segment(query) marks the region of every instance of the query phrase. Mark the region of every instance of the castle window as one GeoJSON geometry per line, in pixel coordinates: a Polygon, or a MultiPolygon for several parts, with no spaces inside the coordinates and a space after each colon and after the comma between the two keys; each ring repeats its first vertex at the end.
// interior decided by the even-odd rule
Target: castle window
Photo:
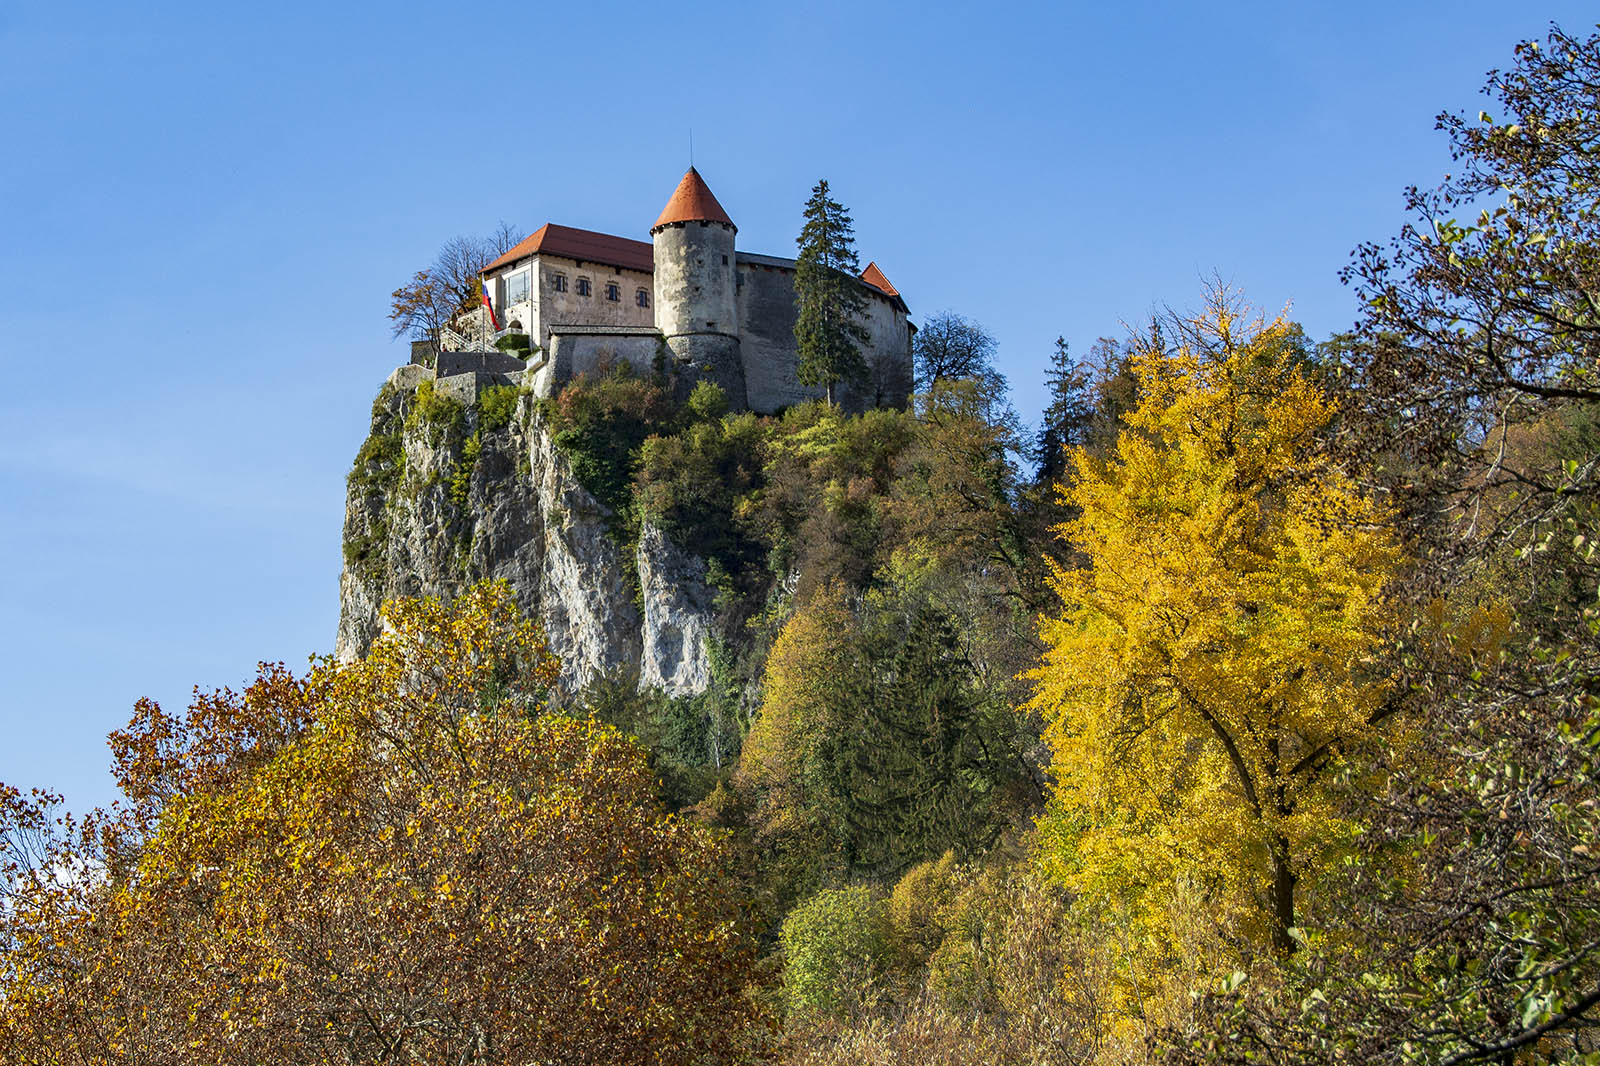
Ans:
{"type": "Polygon", "coordinates": [[[586,297],[590,296],[592,292],[591,281],[587,278],[580,277],[577,281],[577,291],[578,295],[586,297]]]}
{"type": "Polygon", "coordinates": [[[529,297],[529,272],[525,270],[505,277],[505,306],[519,302],[527,301],[529,297]]]}
{"type": "Polygon", "coordinates": [[[550,276],[550,282],[552,290],[556,292],[564,292],[568,291],[568,281],[566,275],[562,273],[552,273],[550,276]]]}
{"type": "Polygon", "coordinates": [[[638,289],[636,295],[636,302],[638,307],[643,308],[650,308],[650,295],[648,291],[644,289],[638,289]]]}
{"type": "Polygon", "coordinates": [[[620,294],[621,290],[619,285],[615,283],[608,283],[606,286],[606,297],[608,301],[616,302],[620,300],[620,294]]]}

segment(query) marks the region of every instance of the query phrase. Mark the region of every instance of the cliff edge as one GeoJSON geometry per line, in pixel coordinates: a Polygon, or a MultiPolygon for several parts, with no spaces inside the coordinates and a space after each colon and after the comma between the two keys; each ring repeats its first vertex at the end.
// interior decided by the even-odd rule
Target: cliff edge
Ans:
{"type": "Polygon", "coordinates": [[[515,384],[484,384],[475,374],[437,380],[425,366],[404,366],[390,375],[373,404],[371,427],[348,479],[336,657],[347,660],[363,656],[380,630],[379,608],[384,600],[399,596],[436,596],[447,600],[480,579],[507,580],[523,610],[544,624],[551,649],[562,660],[561,690],[570,693],[602,677],[623,677],[678,697],[704,692],[711,676],[705,639],[713,631],[714,603],[702,562],[678,550],[660,530],[645,526],[636,552],[626,557],[613,534],[615,516],[581,485],[554,444],[535,400],[515,384]]]}

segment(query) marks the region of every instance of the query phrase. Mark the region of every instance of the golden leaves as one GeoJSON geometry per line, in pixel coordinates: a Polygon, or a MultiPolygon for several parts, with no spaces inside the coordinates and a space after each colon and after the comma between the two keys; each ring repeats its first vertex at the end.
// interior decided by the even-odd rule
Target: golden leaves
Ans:
{"type": "Polygon", "coordinates": [[[1058,532],[1090,560],[1082,571],[1056,570],[1051,581],[1063,610],[1039,623],[1044,652],[1031,705],[1045,716],[1057,787],[1045,830],[1047,864],[1087,898],[1131,913],[1135,926],[1160,939],[1176,894],[1199,892],[1229,935],[1266,935],[1282,946],[1295,878],[1308,879],[1338,833],[1322,781],[1333,754],[1361,742],[1384,691],[1383,679],[1365,673],[1382,625],[1382,592],[1400,560],[1382,512],[1320,454],[1316,438],[1334,415],[1332,403],[1309,375],[1291,325],[1247,318],[1217,303],[1186,324],[1176,352],[1149,347],[1134,359],[1142,398],[1109,459],[1076,452],[1063,498],[1078,515],[1058,532]]]}
{"type": "Polygon", "coordinates": [[[271,667],[245,692],[203,696],[182,720],[147,705],[119,741],[124,771],[141,799],[100,850],[54,845],[55,862],[86,854],[108,871],[103,879],[23,893],[24,906],[0,914],[7,953],[0,968],[0,1060],[99,1062],[108,1060],[209,1064],[392,1058],[456,1062],[468,1041],[487,1039],[510,1061],[614,1061],[725,1061],[731,1055],[705,1034],[737,1034],[752,1016],[742,997],[746,951],[713,836],[661,812],[645,754],[608,726],[543,713],[543,694],[557,673],[540,631],[518,613],[505,586],[484,585],[448,604],[404,601],[385,608],[389,630],[360,663],[317,662],[303,679],[271,667]],[[602,998],[612,1021],[595,1027],[580,989],[600,974],[614,975],[602,998]]]}

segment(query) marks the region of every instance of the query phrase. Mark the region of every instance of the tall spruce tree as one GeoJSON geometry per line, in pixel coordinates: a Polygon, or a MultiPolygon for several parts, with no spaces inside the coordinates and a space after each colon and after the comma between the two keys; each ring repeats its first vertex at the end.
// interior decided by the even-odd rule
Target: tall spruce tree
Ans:
{"type": "Polygon", "coordinates": [[[797,376],[801,384],[826,386],[829,406],[835,403],[835,386],[840,382],[861,382],[868,372],[860,346],[869,336],[860,320],[866,309],[850,217],[844,206],[830,198],[827,180],[819,180],[805,206],[805,224],[797,241],[799,249],[795,282],[798,311],[795,333],[799,356],[797,376]]]}
{"type": "Polygon", "coordinates": [[[1038,466],[1037,480],[1043,483],[1060,481],[1066,470],[1066,448],[1082,446],[1089,425],[1095,415],[1094,386],[1087,369],[1073,358],[1065,337],[1058,337],[1045,375],[1051,401],[1044,410],[1035,445],[1035,456],[1038,466]]]}

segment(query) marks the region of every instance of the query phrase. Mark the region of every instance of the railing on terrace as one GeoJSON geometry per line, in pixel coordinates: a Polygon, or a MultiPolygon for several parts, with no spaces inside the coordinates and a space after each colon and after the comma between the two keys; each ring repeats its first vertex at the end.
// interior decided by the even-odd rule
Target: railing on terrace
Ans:
{"type": "Polygon", "coordinates": [[[475,330],[465,334],[447,326],[440,329],[439,347],[441,351],[485,352],[496,351],[495,342],[514,331],[505,328],[497,331],[487,329],[475,330]]]}

